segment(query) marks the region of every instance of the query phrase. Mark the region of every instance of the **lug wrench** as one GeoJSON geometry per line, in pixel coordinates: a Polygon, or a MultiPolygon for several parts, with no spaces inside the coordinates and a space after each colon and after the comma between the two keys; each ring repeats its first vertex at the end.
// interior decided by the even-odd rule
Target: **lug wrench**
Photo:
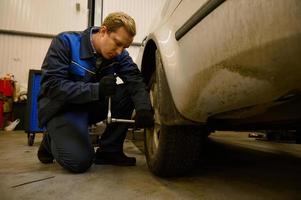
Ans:
{"type": "Polygon", "coordinates": [[[105,120],[107,124],[116,123],[116,122],[125,123],[135,123],[135,120],[124,119],[112,118],[111,115],[111,97],[112,96],[108,97],[108,108],[107,119],[105,120]]]}
{"type": "MultiPolygon", "coordinates": [[[[109,124],[118,122],[123,123],[135,123],[135,120],[123,119],[112,118],[111,109],[111,96],[109,96],[108,99],[108,111],[106,120],[103,121],[104,123],[109,124]]],[[[117,85],[122,84],[124,83],[121,78],[117,76],[117,77],[116,83],[117,85]]],[[[116,74],[113,75],[116,76],[116,74]]]]}

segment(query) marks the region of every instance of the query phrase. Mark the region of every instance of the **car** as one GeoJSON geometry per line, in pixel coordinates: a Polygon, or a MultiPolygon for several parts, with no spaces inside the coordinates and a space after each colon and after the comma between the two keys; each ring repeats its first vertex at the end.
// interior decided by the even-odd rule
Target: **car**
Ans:
{"type": "Polygon", "coordinates": [[[301,0],[254,0],[250,1],[240,0],[167,0],[162,12],[154,22],[139,51],[136,62],[140,69],[149,90],[155,117],[155,128],[145,130],[145,151],[148,167],[154,174],[162,177],[183,175],[191,171],[195,166],[200,157],[204,143],[208,135],[215,130],[245,130],[300,129],[301,95],[301,0]]]}

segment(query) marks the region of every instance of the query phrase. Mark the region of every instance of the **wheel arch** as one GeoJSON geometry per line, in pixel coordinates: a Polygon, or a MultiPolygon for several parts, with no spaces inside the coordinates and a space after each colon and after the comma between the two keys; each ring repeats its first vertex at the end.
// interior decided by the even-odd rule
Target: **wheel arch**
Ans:
{"type": "Polygon", "coordinates": [[[156,43],[152,40],[149,40],[145,46],[142,58],[141,67],[141,71],[143,76],[146,83],[147,84],[148,84],[153,73],[155,72],[156,68],[156,53],[157,47],[156,43]]]}
{"type": "Polygon", "coordinates": [[[194,124],[195,125],[199,123],[191,121],[182,116],[176,107],[173,99],[171,93],[165,73],[163,65],[161,66],[157,66],[156,56],[158,48],[156,42],[151,39],[147,41],[145,46],[142,58],[141,67],[141,71],[145,81],[147,85],[149,85],[153,72],[160,71],[155,74],[160,75],[160,89],[161,97],[160,101],[161,105],[166,105],[161,107],[160,111],[160,115],[165,125],[190,125],[194,124]]]}

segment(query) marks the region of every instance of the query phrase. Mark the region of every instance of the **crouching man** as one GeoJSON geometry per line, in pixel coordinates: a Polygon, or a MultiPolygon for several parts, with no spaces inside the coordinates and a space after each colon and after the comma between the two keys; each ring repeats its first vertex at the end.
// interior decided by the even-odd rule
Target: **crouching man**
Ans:
{"type": "Polygon", "coordinates": [[[112,114],[115,118],[130,119],[134,108],[136,109],[135,126],[142,128],[154,126],[154,120],[149,97],[141,73],[125,49],[130,46],[136,33],[135,22],[130,16],[121,12],[108,14],[101,27],[91,27],[82,32],[64,32],[58,35],[53,39],[43,63],[42,68],[41,88],[39,92],[38,103],[38,112],[40,125],[45,127],[46,131],[38,151],[38,158],[43,163],[52,163],[54,159],[64,168],[72,172],[79,173],[84,172],[93,164],[107,164],[127,166],[135,165],[137,159],[125,155],[123,151],[123,145],[128,128],[128,124],[112,123],[107,127],[99,142],[99,147],[95,153],[90,141],[88,129],[89,125],[105,119],[108,111],[108,96],[112,96],[112,114]],[[116,85],[115,75],[121,78],[124,84],[116,85]]]}

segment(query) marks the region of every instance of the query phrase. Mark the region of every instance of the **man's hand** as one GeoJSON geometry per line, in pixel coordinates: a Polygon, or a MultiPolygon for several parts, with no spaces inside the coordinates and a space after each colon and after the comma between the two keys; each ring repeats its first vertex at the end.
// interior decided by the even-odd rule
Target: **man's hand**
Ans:
{"type": "Polygon", "coordinates": [[[115,94],[116,90],[116,86],[117,86],[116,82],[116,78],[112,75],[107,75],[109,76],[104,76],[99,82],[99,95],[100,99],[103,99],[108,96],[113,96],[115,94]]]}
{"type": "Polygon", "coordinates": [[[154,116],[152,111],[150,110],[138,110],[137,112],[136,110],[135,122],[135,126],[138,128],[150,128],[154,126],[154,116]]]}

